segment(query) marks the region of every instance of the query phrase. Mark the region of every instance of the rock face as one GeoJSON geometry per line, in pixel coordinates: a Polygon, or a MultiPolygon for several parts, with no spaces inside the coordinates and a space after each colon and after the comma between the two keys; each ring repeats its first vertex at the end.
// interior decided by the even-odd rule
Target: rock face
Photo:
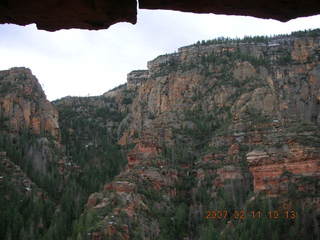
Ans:
{"type": "Polygon", "coordinates": [[[137,70],[129,73],[127,77],[127,81],[128,89],[134,89],[134,90],[141,86],[148,78],[149,71],[145,70],[137,70]]]}
{"type": "MultiPolygon", "coordinates": [[[[257,200],[261,196],[281,202],[290,201],[289,206],[301,206],[319,209],[320,179],[319,171],[320,161],[319,149],[320,139],[319,129],[320,109],[319,105],[320,77],[320,36],[318,30],[271,38],[248,38],[240,41],[226,40],[222,39],[199,43],[179,49],[177,53],[160,56],[148,63],[148,70],[128,73],[128,85],[136,83],[134,96],[127,115],[124,121],[127,127],[119,136],[119,142],[127,151],[128,165],[113,182],[105,185],[103,192],[93,194],[89,199],[86,210],[79,222],[91,214],[97,214],[99,219],[92,225],[100,227],[94,228],[94,235],[134,239],[139,236],[143,239],[204,239],[205,233],[199,231],[201,225],[205,229],[213,226],[203,221],[208,210],[232,209],[232,211],[252,208],[260,212],[263,204],[257,200]],[[186,234],[182,236],[173,232],[178,228],[183,229],[186,234]],[[167,216],[169,223],[162,219],[159,209],[167,216]],[[126,221],[122,220],[121,213],[127,216],[126,221]],[[128,232],[123,230],[123,226],[128,227],[128,232]],[[183,215],[185,222],[180,219],[183,215]]],[[[227,234],[227,239],[253,238],[254,234],[243,235],[246,230],[236,225],[234,218],[229,218],[229,225],[213,223],[221,235],[227,234]]],[[[289,235],[279,230],[276,235],[285,238],[289,235]]],[[[302,236],[307,236],[308,232],[301,228],[298,232],[302,236]]],[[[317,218],[317,210],[314,216],[307,216],[301,212],[305,219],[317,218]]],[[[319,223],[315,219],[314,228],[319,223]]],[[[313,236],[318,236],[316,229],[313,236]]],[[[86,235],[85,231],[80,233],[86,235]]]]}
{"type": "MultiPolygon", "coordinates": [[[[37,239],[170,239],[257,239],[269,239],[271,231],[274,239],[319,239],[320,193],[320,129],[320,30],[314,30],[270,38],[258,37],[249,37],[242,40],[216,39],[180,48],[177,53],[160,56],[148,63],[148,69],[135,71],[128,74],[128,82],[98,97],[67,97],[56,101],[45,111],[40,111],[44,96],[37,84],[22,84],[25,78],[21,79],[21,83],[5,93],[0,99],[11,99],[12,104],[1,104],[1,113],[5,113],[0,131],[9,135],[10,145],[0,134],[0,142],[11,157],[16,157],[14,164],[19,165],[31,159],[32,166],[45,176],[46,189],[60,205],[52,222],[46,223],[45,234],[39,233],[37,239]],[[52,115],[56,106],[59,113],[59,135],[42,123],[52,115]],[[39,113],[40,136],[22,112],[35,102],[34,95],[40,101],[25,114],[31,118],[39,113]],[[23,101],[14,99],[29,99],[28,104],[14,105],[23,101]],[[23,154],[14,154],[20,146],[23,154]],[[25,134],[23,129],[28,129],[30,136],[25,134]]],[[[1,88],[11,86],[12,78],[9,70],[3,78],[1,88]]],[[[0,174],[5,172],[0,164],[0,174]]],[[[31,168],[26,166],[21,168],[26,171],[31,168]]],[[[11,232],[3,235],[11,237],[11,232]]],[[[12,222],[20,222],[14,218],[12,222]]]]}
{"type": "Polygon", "coordinates": [[[2,125],[11,131],[16,134],[23,131],[30,131],[34,134],[38,135],[43,134],[49,135],[59,141],[60,133],[58,122],[58,112],[47,99],[40,85],[29,69],[23,68],[13,68],[9,70],[0,72],[0,89],[1,93],[0,100],[0,117],[2,121],[2,125]]]}
{"type": "Polygon", "coordinates": [[[13,68],[9,70],[0,72],[0,123],[1,127],[0,131],[3,138],[1,146],[6,144],[6,149],[10,148],[10,142],[25,157],[24,164],[30,164],[36,170],[42,174],[46,173],[50,163],[55,162],[56,157],[53,148],[60,152],[60,131],[58,121],[58,112],[52,104],[47,99],[40,85],[29,69],[25,68],[13,68]],[[28,136],[34,136],[32,142],[28,136]]]}
{"type": "Polygon", "coordinates": [[[61,134],[58,121],[58,112],[54,106],[47,99],[39,83],[36,78],[29,69],[21,67],[22,68],[11,68],[10,70],[0,71],[0,127],[1,140],[0,147],[9,153],[15,162],[25,171],[27,165],[41,175],[48,174],[48,169],[58,162],[65,158],[60,142],[61,138],[61,134]]]}
{"type": "MultiPolygon", "coordinates": [[[[247,159],[250,171],[252,172],[254,180],[254,191],[264,191],[273,196],[288,192],[289,183],[299,184],[299,180],[311,177],[320,181],[319,162],[319,149],[316,147],[306,147],[296,143],[291,142],[279,149],[268,149],[268,152],[260,151],[252,151],[247,154],[247,159]]],[[[311,191],[310,187],[301,182],[299,188],[303,191],[311,191]]]]}
{"type": "MultiPolygon", "coordinates": [[[[36,23],[38,28],[50,31],[62,29],[78,28],[94,30],[107,28],[111,25],[123,21],[132,23],[136,23],[136,16],[137,12],[136,8],[137,2],[133,0],[123,0],[119,1],[111,0],[95,0],[91,1],[85,0],[74,0],[66,2],[56,0],[52,1],[46,0],[40,3],[36,2],[27,2],[21,1],[7,0],[0,3],[0,23],[12,23],[22,25],[36,23]]],[[[319,14],[319,4],[317,0],[301,1],[275,1],[265,0],[257,2],[250,0],[239,3],[238,1],[231,0],[220,2],[213,2],[209,0],[202,0],[195,3],[191,0],[167,1],[143,0],[138,2],[141,9],[155,9],[174,10],[198,13],[209,13],[235,15],[243,15],[264,18],[271,18],[283,21],[287,21],[294,18],[319,14]]]]}
{"type": "Polygon", "coordinates": [[[13,68],[6,71],[0,71],[0,207],[0,221],[2,225],[0,235],[4,238],[22,239],[27,238],[41,239],[45,233],[49,230],[51,221],[47,216],[59,215],[56,204],[60,197],[60,193],[71,174],[77,175],[71,168],[60,171],[62,167],[61,163],[65,161],[66,157],[60,142],[61,135],[58,122],[58,111],[47,99],[40,85],[29,69],[25,68],[13,68]]]}
{"type": "MultiPolygon", "coordinates": [[[[23,68],[14,68],[0,72],[0,215],[0,236],[9,239],[65,239],[71,235],[72,223],[76,216],[80,214],[85,203],[90,193],[96,191],[109,179],[118,174],[125,162],[117,145],[119,124],[125,117],[130,105],[128,101],[135,93],[131,91],[126,92],[126,85],[120,88],[115,97],[109,96],[78,98],[67,97],[53,103],[48,102],[40,85],[29,69],[23,68]],[[60,120],[58,116],[59,110],[60,120]]],[[[114,189],[126,189],[124,184],[120,183],[114,189]]],[[[122,128],[126,128],[124,122],[122,128]]]]}

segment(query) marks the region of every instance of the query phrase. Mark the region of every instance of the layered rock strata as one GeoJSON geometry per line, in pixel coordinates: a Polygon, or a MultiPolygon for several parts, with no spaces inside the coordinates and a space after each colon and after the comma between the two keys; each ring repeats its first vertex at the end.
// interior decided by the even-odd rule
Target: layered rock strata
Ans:
{"type": "MultiPolygon", "coordinates": [[[[89,199],[87,211],[99,214],[107,210],[99,211],[94,210],[102,200],[104,209],[112,211],[112,231],[107,220],[100,221],[102,227],[93,232],[97,236],[117,236],[123,239],[132,238],[137,230],[144,239],[152,239],[166,235],[163,223],[156,218],[162,214],[151,214],[152,209],[162,209],[174,219],[173,209],[185,209],[178,204],[187,204],[188,221],[202,225],[206,210],[221,209],[231,205],[236,209],[246,208],[254,199],[249,196],[263,194],[269,197],[288,199],[294,201],[300,199],[314,208],[318,208],[319,188],[319,149],[320,137],[318,129],[320,109],[319,105],[320,77],[319,58],[320,46],[319,35],[299,35],[281,36],[269,39],[265,38],[248,39],[240,41],[223,39],[201,43],[181,48],[174,54],[163,55],[148,63],[148,71],[138,72],[134,79],[138,79],[141,73],[144,81],[140,81],[128,115],[127,128],[120,137],[119,143],[130,148],[128,154],[128,167],[117,177],[115,182],[108,184],[99,195],[100,200],[95,201],[96,193],[89,199]],[[121,217],[121,212],[128,216],[126,227],[128,231],[126,236],[119,236],[124,232],[121,217]],[[126,199],[128,194],[136,196],[139,201],[132,207],[126,199]],[[154,228],[151,229],[138,219],[138,215],[148,218],[154,228]],[[112,205],[116,196],[128,204],[112,205]],[[131,210],[136,208],[137,215],[131,210]],[[136,227],[142,224],[144,229],[136,227]]],[[[200,239],[201,233],[189,226],[190,233],[184,236],[189,239],[200,239]]],[[[109,213],[99,217],[106,219],[111,217],[109,213]]]]}

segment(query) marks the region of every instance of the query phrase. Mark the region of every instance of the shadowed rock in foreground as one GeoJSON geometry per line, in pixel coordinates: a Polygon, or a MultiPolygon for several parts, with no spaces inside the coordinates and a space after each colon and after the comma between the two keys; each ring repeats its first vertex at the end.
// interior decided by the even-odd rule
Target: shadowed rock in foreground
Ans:
{"type": "MultiPolygon", "coordinates": [[[[4,0],[0,2],[0,23],[12,23],[20,25],[24,25],[36,23],[38,28],[50,31],[65,29],[76,28],[94,30],[105,29],[114,24],[120,22],[136,23],[137,9],[136,11],[137,2],[134,0],[77,0],[64,1],[56,0],[31,1],[13,0],[4,0]]],[[[233,0],[221,1],[202,0],[198,1],[186,0],[171,0],[167,1],[153,0],[142,0],[138,2],[141,9],[153,9],[174,10],[197,13],[208,13],[251,16],[262,18],[270,18],[282,21],[287,21],[299,17],[314,15],[320,13],[320,3],[316,0],[302,1],[292,0],[288,1],[266,0],[256,1],[252,0],[240,1],[233,0]]]]}

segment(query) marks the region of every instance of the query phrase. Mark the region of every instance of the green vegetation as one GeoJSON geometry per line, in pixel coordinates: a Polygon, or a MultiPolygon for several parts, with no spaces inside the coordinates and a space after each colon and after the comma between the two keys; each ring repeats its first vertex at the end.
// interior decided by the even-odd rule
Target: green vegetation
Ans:
{"type": "MultiPolygon", "coordinates": [[[[110,181],[119,173],[121,169],[126,163],[124,156],[116,142],[117,141],[115,128],[124,116],[116,110],[116,107],[113,102],[106,99],[91,99],[89,98],[76,101],[68,107],[63,105],[57,105],[60,113],[60,122],[62,137],[62,142],[66,147],[66,151],[69,161],[79,166],[81,170],[81,174],[74,177],[74,188],[71,188],[70,195],[66,195],[64,202],[70,202],[71,206],[65,206],[66,209],[73,212],[73,214],[67,214],[62,220],[56,219],[58,221],[71,223],[67,226],[68,230],[63,236],[67,236],[71,234],[72,224],[74,220],[79,218],[81,212],[90,193],[99,191],[105,183],[110,181]],[[103,107],[97,108],[92,105],[90,105],[98,100],[102,101],[103,107]],[[71,200],[74,196],[78,196],[78,200],[71,200]]],[[[92,220],[86,220],[86,227],[93,222],[93,217],[88,217],[92,220]]],[[[62,231],[58,227],[54,232],[58,233],[62,231]]]]}
{"type": "MultiPolygon", "coordinates": [[[[42,189],[46,192],[49,200],[42,200],[34,196],[36,191],[29,196],[16,190],[17,186],[10,182],[0,183],[1,196],[8,196],[0,198],[0,212],[5,214],[0,214],[1,230],[1,236],[5,239],[31,239],[56,240],[65,239],[72,233],[73,221],[80,216],[90,193],[99,191],[104,184],[112,180],[114,176],[118,174],[126,162],[122,152],[116,142],[116,125],[123,119],[124,115],[116,111],[115,103],[104,98],[91,97],[93,98],[77,98],[73,99],[75,103],[70,106],[59,105],[60,121],[62,142],[66,147],[66,153],[57,145],[52,137],[45,134],[39,136],[32,134],[26,130],[21,132],[17,135],[11,135],[4,132],[5,128],[1,128],[0,141],[0,151],[5,151],[10,159],[16,164],[42,189]],[[34,154],[46,151],[45,159],[39,160],[48,162],[41,168],[37,167],[38,163],[32,160],[31,149],[34,154]],[[95,108],[90,104],[100,99],[106,107],[95,108]],[[61,163],[65,167],[61,173],[61,163]],[[58,162],[63,159],[62,163],[58,162]]],[[[6,126],[7,119],[1,118],[1,126],[6,126]]],[[[0,168],[0,175],[4,174],[0,168]]]]}
{"type": "Polygon", "coordinates": [[[309,29],[311,30],[297,31],[293,32],[290,34],[281,34],[270,36],[246,36],[242,38],[234,38],[234,39],[226,37],[219,37],[215,39],[199,41],[195,44],[191,46],[200,46],[218,44],[235,44],[246,43],[257,44],[259,43],[268,44],[269,41],[272,40],[280,39],[292,36],[293,37],[319,37],[320,35],[320,29],[309,29]]]}
{"type": "MultiPolygon", "coordinates": [[[[290,123],[285,127],[259,109],[246,104],[241,116],[232,116],[233,104],[245,93],[268,85],[263,79],[256,76],[238,80],[233,73],[235,64],[248,61],[257,72],[271,69],[274,64],[285,66],[292,63],[291,55],[280,47],[277,51],[278,59],[268,60],[268,54],[246,54],[242,47],[252,45],[267,46],[287,35],[280,35],[272,39],[268,37],[246,37],[242,39],[221,38],[196,43],[196,47],[213,44],[232,44],[232,49],[197,55],[181,64],[178,58],[167,56],[168,60],[158,65],[153,78],[175,73],[200,75],[205,87],[194,84],[183,104],[189,104],[190,108],[177,111],[177,121],[168,127],[174,127],[171,141],[162,143],[160,157],[148,159],[148,164],[133,167],[132,171],[125,172],[116,179],[132,181],[135,187],[133,191],[105,191],[97,193],[94,205],[99,204],[99,208],[84,208],[89,195],[94,192],[98,192],[122,170],[126,163],[126,151],[134,146],[134,142],[125,150],[117,144],[127,112],[137,92],[128,90],[123,85],[113,90],[123,88],[122,100],[102,97],[67,98],[54,102],[60,114],[59,121],[62,145],[56,143],[54,139],[46,133],[35,135],[26,130],[9,133],[9,119],[0,115],[0,152],[5,151],[12,162],[21,167],[22,171],[0,163],[0,238],[6,240],[56,240],[65,239],[84,240],[93,239],[93,232],[106,232],[106,227],[113,224],[118,232],[115,236],[101,238],[115,240],[123,233],[123,225],[128,228],[129,238],[134,240],[147,239],[172,240],[193,239],[203,240],[256,239],[319,239],[319,217],[309,202],[319,199],[320,185],[318,178],[303,176],[286,171],[279,178],[283,181],[281,187],[288,191],[279,198],[271,198],[253,193],[253,178],[249,170],[246,154],[252,150],[281,150],[289,147],[289,140],[318,149],[320,144],[316,115],[313,123],[305,122],[290,123]],[[134,201],[134,210],[138,217],[130,218],[123,206],[134,201]],[[24,183],[23,171],[36,184],[32,190],[24,183]],[[215,99],[215,95],[222,89],[226,94],[215,99]],[[282,209],[283,202],[289,200],[289,209],[282,209]],[[145,171],[151,170],[152,177],[142,176],[145,171]],[[271,135],[263,135],[262,130],[270,130],[271,135]],[[159,182],[152,182],[151,177],[160,178],[159,182]]],[[[307,36],[320,37],[320,30],[292,33],[293,37],[307,36]]],[[[143,113],[149,123],[159,117],[151,112],[143,113]]],[[[12,91],[11,85],[6,85],[0,92],[12,91]]],[[[133,138],[139,139],[143,135],[135,131],[133,138]]]]}
{"type": "Polygon", "coordinates": [[[270,117],[268,115],[264,114],[260,111],[258,109],[252,108],[247,108],[245,113],[247,114],[249,120],[256,124],[258,123],[261,124],[266,123],[270,123],[271,121],[270,117]]]}
{"type": "Polygon", "coordinates": [[[277,59],[277,64],[281,66],[282,65],[287,65],[291,64],[293,60],[292,59],[291,54],[288,52],[286,51],[282,54],[281,54],[280,58],[277,59]]]}
{"type": "Polygon", "coordinates": [[[320,35],[320,29],[308,29],[310,30],[298,31],[292,32],[291,35],[295,37],[319,37],[320,35]]]}
{"type": "Polygon", "coordinates": [[[270,39],[272,37],[262,36],[246,36],[243,38],[237,38],[219,37],[215,39],[209,40],[205,40],[199,41],[195,44],[193,45],[198,46],[208,45],[219,44],[230,44],[249,43],[267,43],[270,39]]]}
{"type": "Polygon", "coordinates": [[[280,199],[274,199],[262,197],[258,197],[248,205],[244,207],[232,209],[228,208],[216,208],[212,210],[216,213],[227,213],[227,215],[214,215],[218,217],[213,217],[214,214],[208,214],[211,218],[203,220],[200,226],[199,239],[209,240],[214,239],[297,239],[317,239],[317,233],[318,229],[313,220],[316,214],[309,208],[305,209],[301,209],[301,203],[293,203],[290,208],[284,209],[280,199]]]}
{"type": "MultiPolygon", "coordinates": [[[[1,231],[0,235],[6,239],[41,239],[49,229],[52,222],[52,216],[55,210],[56,204],[50,200],[37,195],[37,190],[25,183],[25,178],[20,171],[1,162],[0,174],[3,178],[0,183],[0,215],[1,231]]],[[[0,151],[7,153],[9,159],[22,168],[34,182],[47,191],[52,197],[51,199],[56,200],[55,196],[57,196],[58,192],[59,179],[53,176],[55,172],[50,172],[50,175],[41,175],[37,170],[33,168],[31,163],[27,156],[28,147],[33,146],[33,149],[37,147],[36,136],[30,134],[25,131],[20,133],[20,137],[14,137],[3,132],[0,135],[0,151]]]]}
{"type": "Polygon", "coordinates": [[[50,226],[53,214],[55,209],[55,205],[52,201],[41,198],[38,197],[35,192],[28,192],[27,188],[18,185],[14,179],[18,177],[13,175],[15,173],[9,172],[3,167],[1,162],[0,174],[3,178],[0,183],[0,236],[4,239],[41,239],[50,226]]]}
{"type": "Polygon", "coordinates": [[[13,91],[14,88],[16,88],[16,86],[10,82],[4,82],[6,83],[2,83],[0,87],[0,92],[1,94],[5,94],[11,91],[13,91]]]}

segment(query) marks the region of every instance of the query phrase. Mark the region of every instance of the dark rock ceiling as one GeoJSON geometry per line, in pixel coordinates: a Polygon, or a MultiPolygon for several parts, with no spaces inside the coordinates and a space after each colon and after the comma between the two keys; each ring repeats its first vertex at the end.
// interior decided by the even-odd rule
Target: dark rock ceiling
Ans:
{"type": "MultiPolygon", "coordinates": [[[[136,0],[39,0],[0,0],[0,23],[12,23],[20,25],[24,25],[36,23],[38,28],[50,31],[64,29],[77,28],[95,30],[108,28],[111,25],[120,22],[125,22],[136,23],[137,8],[137,4],[136,0]]],[[[217,0],[139,0],[139,7],[142,9],[155,9],[174,10],[198,13],[209,13],[253,16],[263,18],[270,18],[282,21],[287,21],[298,17],[314,15],[320,13],[320,0],[217,0]]]]}

